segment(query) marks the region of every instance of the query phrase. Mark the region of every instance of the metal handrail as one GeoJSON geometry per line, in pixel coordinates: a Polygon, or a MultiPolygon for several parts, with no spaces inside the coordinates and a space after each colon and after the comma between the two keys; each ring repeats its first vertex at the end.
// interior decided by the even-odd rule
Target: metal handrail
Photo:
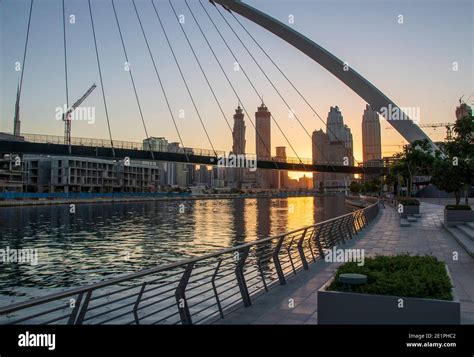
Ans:
{"type": "MultiPolygon", "coordinates": [[[[39,323],[30,321],[61,310],[68,324],[80,324],[84,321],[95,323],[104,323],[104,321],[95,321],[98,317],[105,316],[110,321],[129,315],[132,321],[127,323],[143,323],[142,318],[162,312],[166,312],[168,316],[157,321],[162,322],[192,324],[194,316],[198,321],[209,321],[213,318],[223,318],[229,309],[237,305],[250,306],[254,297],[279,284],[284,285],[289,276],[308,269],[308,265],[325,256],[323,250],[338,244],[344,244],[378,215],[378,201],[369,206],[328,220],[280,234],[200,256],[128,274],[104,281],[51,294],[41,297],[0,307],[0,323],[12,324],[18,322],[39,323]],[[74,297],[69,314],[64,315],[68,299],[74,297]],[[151,285],[158,280],[164,284],[157,286],[151,285]],[[192,307],[198,305],[200,310],[191,312],[192,307]],[[140,306],[140,301],[149,301],[146,305],[140,306]],[[50,305],[60,303],[63,309],[50,305]],[[116,290],[102,291],[116,286],[116,290]],[[151,291],[155,293],[151,296],[144,296],[151,291]],[[190,300],[199,300],[190,306],[190,300]],[[140,317],[137,312],[143,311],[144,316],[140,317]],[[132,306],[127,313],[122,310],[132,306]],[[209,310],[208,314],[204,316],[199,315],[209,310]],[[95,312],[90,316],[86,316],[88,312],[95,312]],[[175,321],[167,321],[174,316],[175,321]],[[192,291],[188,298],[185,294],[192,291]],[[219,270],[224,266],[228,267],[224,270],[219,270]],[[119,315],[110,315],[118,311],[119,315]],[[96,291],[99,295],[93,296],[96,291]]],[[[55,322],[62,319],[47,316],[55,322]]]]}

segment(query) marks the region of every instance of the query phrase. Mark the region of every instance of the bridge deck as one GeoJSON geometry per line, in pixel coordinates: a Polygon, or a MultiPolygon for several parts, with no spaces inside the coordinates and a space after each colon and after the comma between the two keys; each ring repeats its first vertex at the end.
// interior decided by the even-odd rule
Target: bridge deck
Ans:
{"type": "MultiPolygon", "coordinates": [[[[176,162],[209,165],[216,165],[220,162],[218,156],[212,155],[208,153],[198,152],[189,153],[165,152],[153,151],[153,158],[150,151],[126,148],[118,148],[91,146],[71,145],[71,154],[69,154],[69,149],[68,145],[47,143],[37,143],[26,141],[14,141],[0,140],[0,153],[39,154],[91,157],[122,160],[126,157],[137,160],[176,162]]],[[[294,171],[319,172],[330,172],[360,174],[383,174],[388,170],[383,167],[370,167],[348,166],[339,164],[325,163],[312,164],[303,162],[301,163],[276,161],[270,160],[257,160],[257,167],[263,169],[272,169],[294,171]]],[[[220,155],[225,152],[218,152],[215,154],[220,155]]]]}
{"type": "MultiPolygon", "coordinates": [[[[373,223],[353,240],[346,244],[343,248],[364,248],[366,256],[400,254],[406,253],[424,255],[433,255],[447,263],[454,282],[454,287],[461,303],[461,324],[474,324],[474,286],[472,282],[472,273],[474,269],[474,261],[440,224],[443,218],[443,206],[423,202],[421,206],[422,218],[408,227],[404,228],[400,227],[398,214],[391,208],[382,209],[380,214],[373,223]],[[459,261],[453,261],[453,251],[457,251],[459,255],[459,261]]],[[[334,273],[340,263],[330,263],[319,261],[309,266],[309,270],[298,274],[288,281],[285,286],[279,286],[254,300],[251,307],[238,309],[222,320],[217,320],[217,324],[317,324],[317,291],[334,273]],[[294,299],[294,308],[289,308],[289,299],[294,299]]]]}

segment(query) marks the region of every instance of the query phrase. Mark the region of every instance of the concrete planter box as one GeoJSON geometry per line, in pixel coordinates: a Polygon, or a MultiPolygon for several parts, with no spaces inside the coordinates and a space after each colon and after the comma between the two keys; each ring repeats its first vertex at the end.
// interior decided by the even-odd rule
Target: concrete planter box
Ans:
{"type": "Polygon", "coordinates": [[[453,301],[419,298],[364,294],[333,291],[326,291],[326,288],[330,285],[334,278],[333,276],[318,292],[318,324],[382,324],[386,325],[399,324],[438,324],[455,325],[460,324],[460,303],[453,288],[453,301]],[[400,299],[403,299],[403,308],[399,308],[400,299]]]}
{"type": "Polygon", "coordinates": [[[472,210],[450,210],[444,209],[444,222],[446,226],[451,227],[449,226],[454,226],[458,224],[462,224],[466,222],[474,222],[474,211],[472,210]]]}
{"type": "Polygon", "coordinates": [[[406,218],[408,215],[412,215],[419,214],[420,212],[420,207],[418,204],[417,206],[413,205],[403,205],[403,210],[402,217],[406,218]]]}

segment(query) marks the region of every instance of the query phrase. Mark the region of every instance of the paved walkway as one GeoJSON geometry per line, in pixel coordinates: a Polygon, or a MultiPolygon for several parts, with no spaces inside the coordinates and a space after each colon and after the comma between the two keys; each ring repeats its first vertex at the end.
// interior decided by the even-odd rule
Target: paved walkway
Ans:
{"type": "MultiPolygon", "coordinates": [[[[376,220],[343,248],[365,248],[365,256],[402,254],[406,253],[422,255],[433,255],[447,263],[454,282],[454,286],[461,303],[461,323],[466,324],[474,324],[474,261],[442,226],[443,214],[443,206],[427,203],[422,203],[420,209],[423,217],[409,227],[399,227],[399,216],[393,208],[382,209],[376,220]],[[458,261],[453,261],[453,252],[458,252],[458,261]]],[[[317,324],[317,291],[334,273],[339,264],[319,261],[310,265],[309,270],[300,272],[295,276],[287,281],[287,285],[275,287],[265,294],[252,301],[252,306],[247,308],[242,307],[216,323],[223,324],[317,324]]]]}

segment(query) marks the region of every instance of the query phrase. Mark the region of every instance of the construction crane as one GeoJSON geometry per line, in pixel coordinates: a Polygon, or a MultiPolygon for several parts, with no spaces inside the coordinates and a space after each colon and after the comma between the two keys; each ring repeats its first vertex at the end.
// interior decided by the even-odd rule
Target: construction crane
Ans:
{"type": "MultiPolygon", "coordinates": [[[[419,125],[419,127],[424,128],[433,128],[435,129],[439,127],[445,127],[446,129],[446,140],[448,141],[452,140],[452,130],[455,124],[453,123],[434,123],[430,124],[423,124],[419,125]]],[[[393,129],[393,127],[386,127],[386,129],[393,129]]]]}
{"type": "Polygon", "coordinates": [[[69,146],[69,150],[70,152],[71,144],[71,116],[73,111],[91,94],[93,90],[97,87],[95,83],[84,93],[84,95],[80,98],[68,109],[66,113],[64,113],[62,119],[65,123],[64,136],[64,142],[69,146]]]}

